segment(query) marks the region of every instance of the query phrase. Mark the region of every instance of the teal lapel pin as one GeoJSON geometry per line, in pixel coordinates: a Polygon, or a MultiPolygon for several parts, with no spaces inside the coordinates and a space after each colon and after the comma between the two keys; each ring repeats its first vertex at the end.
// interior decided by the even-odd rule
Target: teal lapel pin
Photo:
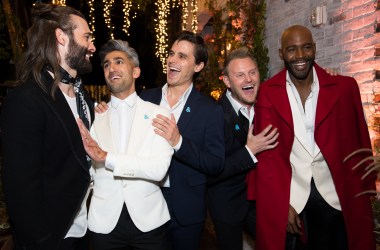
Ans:
{"type": "Polygon", "coordinates": [[[186,110],[186,112],[190,113],[191,110],[190,107],[187,107],[186,110]]]}
{"type": "Polygon", "coordinates": [[[238,124],[235,125],[235,129],[236,131],[240,130],[240,128],[238,124]]]}

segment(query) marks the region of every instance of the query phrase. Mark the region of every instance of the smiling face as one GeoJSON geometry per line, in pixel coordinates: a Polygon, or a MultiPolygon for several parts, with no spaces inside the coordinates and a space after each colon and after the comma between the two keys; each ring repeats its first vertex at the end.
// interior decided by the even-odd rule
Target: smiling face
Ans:
{"type": "Polygon", "coordinates": [[[294,26],[284,31],[281,41],[282,47],[279,51],[280,57],[283,60],[293,82],[302,81],[308,78],[312,77],[312,69],[315,58],[316,48],[315,44],[313,40],[311,32],[305,27],[301,26],[294,26]]]}
{"type": "Polygon", "coordinates": [[[183,40],[181,41],[176,41],[173,45],[169,52],[169,55],[167,59],[167,82],[170,87],[182,85],[188,86],[192,83],[194,74],[202,69],[205,63],[196,64],[194,55],[195,49],[195,45],[187,41],[183,40]]]}
{"type": "Polygon", "coordinates": [[[92,34],[89,28],[87,23],[84,19],[80,17],[75,15],[71,15],[71,20],[76,27],[73,31],[73,35],[69,39],[69,44],[68,51],[65,57],[65,61],[68,66],[72,69],[76,70],[78,74],[86,74],[92,72],[92,65],[90,61],[90,58],[96,49],[92,41],[92,34]]]}
{"type": "Polygon", "coordinates": [[[229,88],[231,92],[233,98],[243,105],[244,105],[249,107],[253,105],[256,99],[260,84],[260,77],[257,65],[251,58],[248,57],[244,58],[237,58],[232,60],[228,65],[228,75],[223,76],[223,80],[227,88],[229,88]]]}
{"type": "Polygon", "coordinates": [[[124,99],[131,94],[135,92],[135,81],[140,75],[140,68],[135,66],[132,61],[128,58],[126,53],[121,51],[112,51],[105,56],[103,63],[103,68],[105,79],[110,90],[111,94],[120,99],[124,99]]]}

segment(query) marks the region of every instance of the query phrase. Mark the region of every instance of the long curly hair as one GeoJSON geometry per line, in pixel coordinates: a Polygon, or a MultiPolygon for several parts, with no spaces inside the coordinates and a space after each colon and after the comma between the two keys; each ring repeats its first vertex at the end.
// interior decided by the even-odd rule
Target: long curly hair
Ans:
{"type": "Polygon", "coordinates": [[[24,83],[31,77],[35,80],[37,84],[44,92],[48,93],[48,88],[42,79],[42,71],[47,65],[54,75],[55,77],[53,85],[51,87],[51,94],[54,99],[54,93],[61,78],[59,69],[60,61],[64,59],[59,55],[55,31],[59,28],[68,35],[70,39],[73,39],[73,31],[76,27],[73,23],[70,15],[75,15],[85,19],[82,13],[70,7],[50,4],[37,3],[32,10],[32,26],[27,30],[28,47],[18,63],[17,71],[18,79],[16,86],[24,83]]]}

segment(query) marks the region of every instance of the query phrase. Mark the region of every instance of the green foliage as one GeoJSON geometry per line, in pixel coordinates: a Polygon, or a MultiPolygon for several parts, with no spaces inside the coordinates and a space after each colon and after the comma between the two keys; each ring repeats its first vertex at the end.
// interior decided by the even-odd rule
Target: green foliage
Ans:
{"type": "Polygon", "coordinates": [[[205,41],[209,51],[209,61],[207,66],[203,71],[201,75],[201,88],[205,93],[210,94],[215,98],[214,93],[219,93],[226,88],[222,81],[222,72],[223,63],[229,51],[242,46],[247,46],[253,53],[258,63],[261,82],[267,78],[269,57],[268,56],[268,49],[264,44],[264,33],[265,25],[266,5],[265,0],[227,0],[226,5],[222,7],[218,7],[218,0],[207,0],[206,7],[212,12],[212,33],[204,36],[205,41]]]}

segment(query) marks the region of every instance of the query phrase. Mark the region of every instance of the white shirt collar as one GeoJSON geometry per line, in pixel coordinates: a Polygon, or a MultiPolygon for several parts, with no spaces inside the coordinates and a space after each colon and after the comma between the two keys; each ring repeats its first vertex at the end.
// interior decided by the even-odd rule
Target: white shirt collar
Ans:
{"type": "MultiPolygon", "coordinates": [[[[192,90],[193,86],[193,84],[191,84],[188,88],[183,94],[178,101],[178,103],[181,103],[186,102],[192,90]]],[[[166,101],[164,102],[167,102],[167,98],[166,97],[168,89],[168,84],[166,83],[162,88],[162,99],[166,101]]]]}
{"type": "MultiPolygon", "coordinates": [[[[316,71],[314,67],[314,65],[312,69],[313,71],[313,82],[311,88],[311,92],[314,93],[319,89],[319,82],[318,77],[316,73],[316,71]]],[[[291,79],[289,73],[288,69],[286,72],[286,83],[291,86],[295,87],[294,84],[291,79]]]]}
{"type": "Polygon", "coordinates": [[[226,95],[236,113],[238,116],[239,110],[251,123],[254,115],[254,110],[253,105],[250,107],[249,112],[250,116],[248,116],[248,109],[247,107],[243,105],[235,99],[234,99],[230,90],[227,90],[226,95]]]}
{"type": "Polygon", "coordinates": [[[126,98],[122,100],[112,95],[111,94],[111,98],[110,103],[112,108],[117,109],[121,102],[122,103],[126,103],[129,107],[133,107],[136,104],[137,100],[137,94],[135,91],[134,93],[130,95],[126,98]]]}

